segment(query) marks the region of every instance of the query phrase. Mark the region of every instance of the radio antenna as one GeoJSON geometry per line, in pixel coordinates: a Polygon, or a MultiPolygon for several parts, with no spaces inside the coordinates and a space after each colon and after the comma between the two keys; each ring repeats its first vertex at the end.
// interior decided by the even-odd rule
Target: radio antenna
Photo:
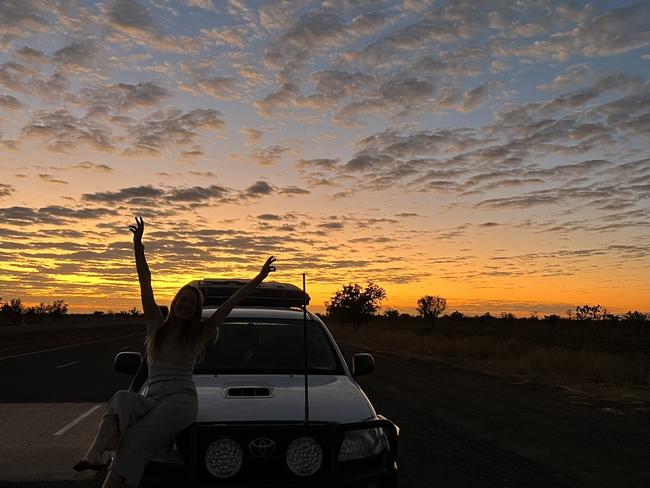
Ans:
{"type": "Polygon", "coordinates": [[[307,313],[306,307],[307,303],[306,284],[306,274],[302,273],[303,285],[303,327],[304,349],[304,383],[305,405],[305,424],[309,424],[309,412],[308,389],[308,352],[307,329],[307,321],[306,317],[307,313]]]}

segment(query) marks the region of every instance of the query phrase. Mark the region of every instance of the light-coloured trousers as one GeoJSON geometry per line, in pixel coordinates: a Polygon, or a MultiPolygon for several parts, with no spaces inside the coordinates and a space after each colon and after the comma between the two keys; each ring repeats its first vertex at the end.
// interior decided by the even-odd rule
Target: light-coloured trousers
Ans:
{"type": "Polygon", "coordinates": [[[122,390],[115,393],[108,402],[105,415],[117,415],[121,440],[110,469],[125,477],[130,486],[138,486],[145,467],[155,452],[165,447],[178,434],[194,422],[198,411],[198,403],[196,390],[191,380],[165,380],[151,383],[145,396],[135,392],[122,390]]]}

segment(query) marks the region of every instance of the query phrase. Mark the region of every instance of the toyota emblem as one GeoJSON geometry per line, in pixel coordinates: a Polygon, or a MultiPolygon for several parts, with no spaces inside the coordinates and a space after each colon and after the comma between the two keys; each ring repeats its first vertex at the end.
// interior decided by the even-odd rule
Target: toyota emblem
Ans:
{"type": "Polygon", "coordinates": [[[262,458],[271,456],[275,450],[275,442],[268,438],[256,438],[250,442],[249,447],[249,451],[253,456],[262,458]]]}

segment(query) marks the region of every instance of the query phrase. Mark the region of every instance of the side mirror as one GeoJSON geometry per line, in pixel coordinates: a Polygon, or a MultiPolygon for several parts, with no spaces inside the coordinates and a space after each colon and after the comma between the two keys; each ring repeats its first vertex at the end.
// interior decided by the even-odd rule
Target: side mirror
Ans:
{"type": "Polygon", "coordinates": [[[142,362],[142,355],[138,352],[132,352],[129,351],[125,352],[121,352],[116,355],[114,361],[114,369],[120,373],[132,375],[136,374],[142,362]]]}
{"type": "Polygon", "coordinates": [[[357,353],[352,355],[352,376],[358,376],[370,373],[374,370],[374,359],[372,355],[368,353],[357,353]]]}

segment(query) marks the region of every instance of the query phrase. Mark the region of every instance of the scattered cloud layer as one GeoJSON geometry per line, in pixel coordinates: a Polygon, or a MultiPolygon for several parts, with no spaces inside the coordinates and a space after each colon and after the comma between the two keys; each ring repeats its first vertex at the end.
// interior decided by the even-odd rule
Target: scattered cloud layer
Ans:
{"type": "MultiPolygon", "coordinates": [[[[650,5],[645,1],[576,3],[523,1],[517,2],[351,0],[250,2],[112,0],[105,2],[8,0],[0,2],[0,144],[2,160],[0,256],[12,266],[0,267],[0,283],[34,294],[39,278],[49,294],[61,289],[61,281],[78,283],[74,293],[84,297],[84,283],[101,278],[125,297],[133,294],[122,222],[138,211],[158,226],[151,242],[167,273],[185,276],[184,270],[201,261],[211,270],[235,274],[253,270],[252,259],[269,252],[287,255],[286,270],[319,267],[318,285],[328,290],[344,282],[377,278],[395,287],[443,287],[461,298],[470,289],[486,303],[497,303],[502,290],[587,296],[586,277],[598,275],[603,297],[609,289],[650,291],[647,275],[650,180],[650,5]],[[89,232],[65,234],[73,222],[83,222],[89,232]]],[[[539,297],[539,303],[560,303],[559,295],[539,297]]]]}

